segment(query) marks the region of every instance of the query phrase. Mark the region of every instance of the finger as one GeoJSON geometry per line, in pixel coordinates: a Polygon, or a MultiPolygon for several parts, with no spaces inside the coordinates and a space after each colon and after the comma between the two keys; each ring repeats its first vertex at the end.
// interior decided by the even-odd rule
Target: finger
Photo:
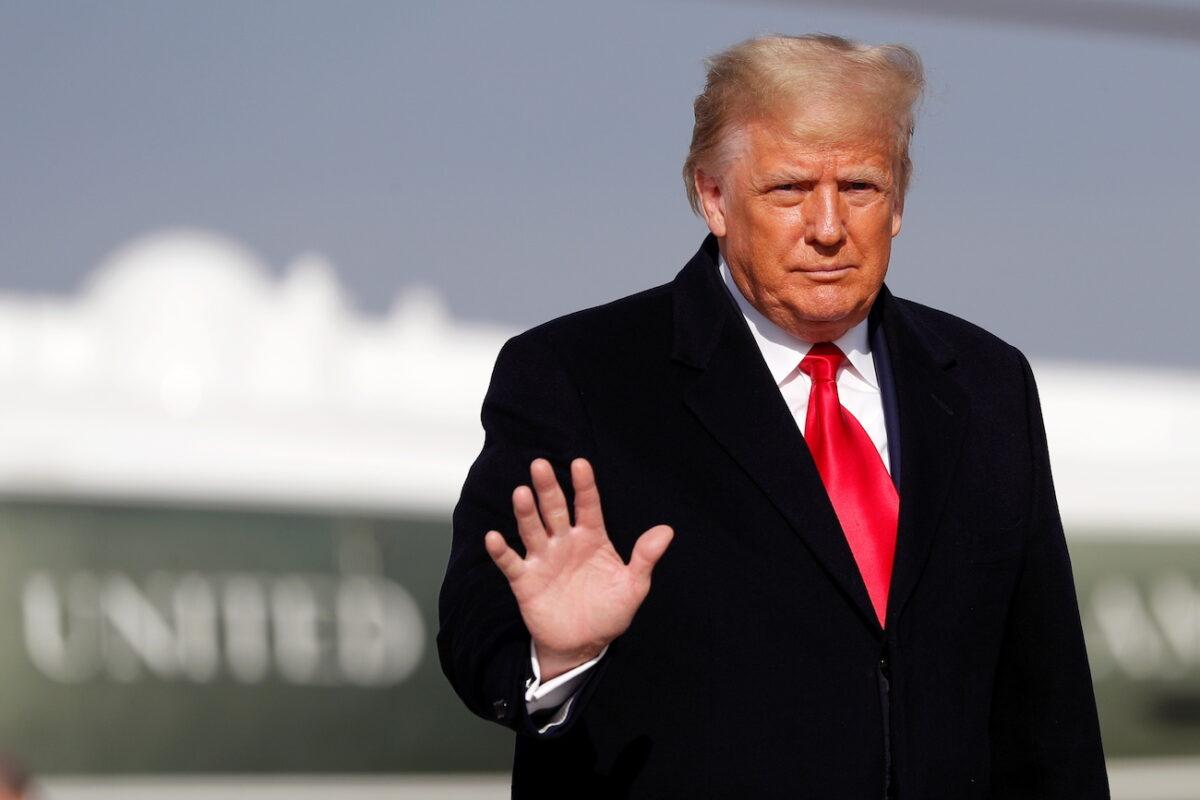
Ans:
{"type": "Polygon", "coordinates": [[[507,543],[502,534],[494,530],[488,532],[485,536],[485,549],[509,582],[515,581],[523,574],[525,567],[523,559],[507,543]]]}
{"type": "Polygon", "coordinates": [[[575,522],[577,526],[593,529],[603,529],[603,521],[599,494],[591,464],[586,459],[578,458],[571,463],[571,473],[575,496],[574,500],[575,522]]]}
{"type": "Polygon", "coordinates": [[[538,458],[533,461],[530,468],[532,481],[537,494],[537,500],[545,530],[550,536],[566,533],[570,527],[570,519],[565,496],[558,482],[552,467],[547,460],[538,458]]]}
{"type": "Polygon", "coordinates": [[[631,557],[629,566],[637,576],[648,581],[652,570],[662,556],[673,539],[673,529],[665,525],[657,525],[643,533],[636,542],[631,557]]]}
{"type": "Polygon", "coordinates": [[[542,523],[532,492],[527,486],[519,486],[513,492],[512,503],[519,535],[528,553],[534,553],[543,548],[547,542],[547,535],[542,523]]]}

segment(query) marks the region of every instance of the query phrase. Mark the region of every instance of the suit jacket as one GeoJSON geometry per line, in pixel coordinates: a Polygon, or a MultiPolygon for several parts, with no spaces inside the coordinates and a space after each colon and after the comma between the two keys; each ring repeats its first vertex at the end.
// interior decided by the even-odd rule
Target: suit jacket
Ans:
{"type": "Polygon", "coordinates": [[[1028,363],[1017,350],[968,322],[881,291],[871,314],[872,336],[899,480],[900,524],[885,630],[880,625],[805,442],[716,268],[716,242],[711,236],[672,283],[544,324],[507,342],[498,358],[482,414],[486,438],[454,514],[454,539],[440,601],[439,653],[444,672],[470,710],[517,730],[513,775],[513,797],[761,798],[1065,798],[1108,797],[1095,705],[1068,557],[1054,495],[1038,398],[1028,363]],[[524,709],[523,692],[529,673],[529,637],[506,581],[483,550],[483,533],[496,527],[520,550],[509,498],[537,456],[549,458],[567,487],[569,459],[583,455],[594,464],[609,536],[626,560],[639,533],[659,522],[673,525],[677,536],[655,571],[648,599],[579,692],[566,722],[540,737],[524,709]]]}

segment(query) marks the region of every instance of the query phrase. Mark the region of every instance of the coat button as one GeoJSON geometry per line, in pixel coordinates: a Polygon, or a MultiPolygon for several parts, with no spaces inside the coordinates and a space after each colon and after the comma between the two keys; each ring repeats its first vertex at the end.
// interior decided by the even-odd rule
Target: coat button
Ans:
{"type": "Polygon", "coordinates": [[[503,699],[498,699],[493,704],[493,711],[497,720],[502,720],[507,716],[508,705],[507,701],[503,699]]]}

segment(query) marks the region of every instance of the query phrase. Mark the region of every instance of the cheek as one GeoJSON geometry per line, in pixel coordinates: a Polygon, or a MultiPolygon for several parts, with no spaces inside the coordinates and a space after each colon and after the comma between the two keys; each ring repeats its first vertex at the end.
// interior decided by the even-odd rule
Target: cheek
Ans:
{"type": "Polygon", "coordinates": [[[881,281],[886,273],[890,257],[890,237],[880,239],[875,239],[869,249],[862,253],[864,265],[868,268],[863,275],[869,282],[874,283],[881,281]]]}
{"type": "Polygon", "coordinates": [[[755,222],[757,245],[763,253],[773,253],[780,257],[791,254],[799,244],[804,241],[804,219],[800,205],[771,207],[760,214],[755,222]]]}
{"type": "Polygon", "coordinates": [[[739,253],[754,276],[756,284],[762,287],[777,287],[787,283],[788,265],[805,259],[808,250],[804,235],[803,214],[799,204],[788,206],[763,204],[750,204],[740,209],[737,224],[731,224],[726,244],[731,251],[739,253]]]}
{"type": "Polygon", "coordinates": [[[864,256],[884,258],[885,262],[890,249],[893,236],[893,217],[889,210],[884,209],[870,214],[863,214],[854,220],[853,231],[853,237],[858,248],[864,256]]]}

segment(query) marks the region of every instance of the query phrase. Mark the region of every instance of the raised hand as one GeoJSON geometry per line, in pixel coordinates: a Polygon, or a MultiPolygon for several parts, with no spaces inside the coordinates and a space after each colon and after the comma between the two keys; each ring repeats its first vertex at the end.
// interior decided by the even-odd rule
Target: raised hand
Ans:
{"type": "Polygon", "coordinates": [[[535,493],[526,485],[515,488],[512,501],[519,534],[527,553],[523,559],[496,530],[485,535],[485,549],[507,578],[537,650],[542,680],[548,680],[592,658],[627,629],[649,590],[651,571],[670,544],[674,532],[667,525],[657,525],[644,532],[636,542],[628,566],[616,552],[603,524],[599,494],[592,469],[586,459],[575,459],[570,466],[575,496],[574,525],[565,498],[548,460],[536,459],[529,468],[535,493]]]}

